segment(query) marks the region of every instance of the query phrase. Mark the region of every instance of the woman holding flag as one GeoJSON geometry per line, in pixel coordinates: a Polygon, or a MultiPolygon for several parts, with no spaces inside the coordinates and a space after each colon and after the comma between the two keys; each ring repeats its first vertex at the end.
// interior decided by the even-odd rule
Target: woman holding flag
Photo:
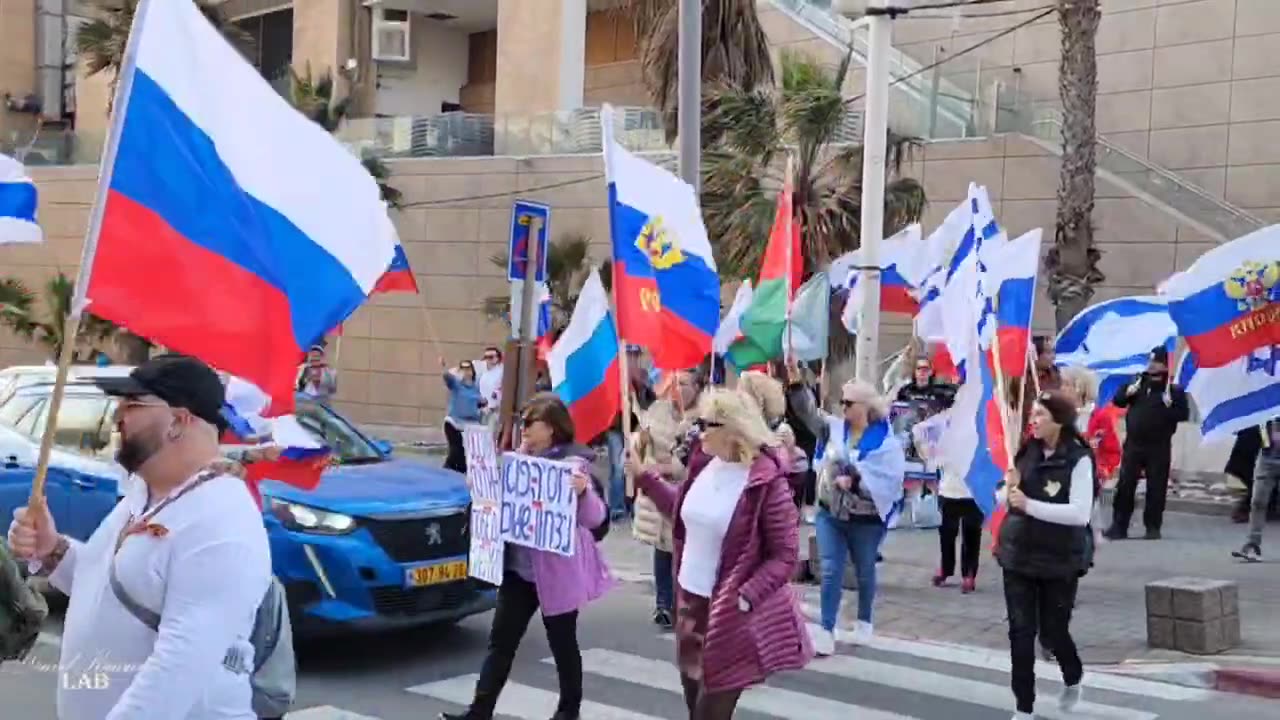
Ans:
{"type": "Polygon", "coordinates": [[[1076,428],[1077,413],[1074,401],[1059,392],[1044,392],[1037,399],[1031,411],[1032,437],[1023,442],[1005,479],[1009,512],[1000,529],[996,554],[1003,571],[1011,650],[1011,683],[1016,702],[1015,720],[1031,720],[1034,711],[1036,646],[1037,634],[1053,653],[1061,669],[1064,688],[1058,702],[1063,711],[1072,711],[1081,699],[1083,667],[1069,629],[1077,582],[1089,569],[1093,543],[1088,527],[1097,491],[1092,449],[1076,428]]]}
{"type": "Polygon", "coordinates": [[[820,440],[816,455],[818,512],[815,521],[821,564],[821,630],[815,637],[815,648],[820,655],[833,655],[845,564],[852,554],[858,585],[858,622],[854,642],[865,642],[872,635],[878,551],[904,487],[905,452],[888,421],[888,403],[865,380],[846,383],[842,389],[842,416],[828,416],[801,395],[795,395],[797,412],[820,440]]]}

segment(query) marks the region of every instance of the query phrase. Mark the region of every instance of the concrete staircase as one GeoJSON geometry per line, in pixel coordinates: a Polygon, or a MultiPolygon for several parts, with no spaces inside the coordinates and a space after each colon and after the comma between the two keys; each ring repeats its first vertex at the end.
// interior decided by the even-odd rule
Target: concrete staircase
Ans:
{"type": "MultiPolygon", "coordinates": [[[[896,130],[935,142],[1000,133],[1020,133],[1056,156],[1061,154],[1061,113],[1055,98],[1005,102],[1003,86],[997,81],[987,91],[977,92],[957,86],[940,73],[925,72],[923,63],[895,49],[890,57],[891,81],[890,124],[896,130]]],[[[1263,221],[1213,195],[1181,176],[1141,157],[1098,135],[1098,175],[1221,243],[1263,227],[1263,221]]],[[[866,32],[847,18],[830,10],[831,0],[767,0],[761,4],[762,15],[770,7],[791,23],[785,30],[775,21],[769,33],[775,44],[798,45],[805,41],[796,36],[805,33],[829,46],[827,57],[839,58],[851,53],[856,63],[865,68],[867,53],[866,32]]],[[[864,73],[854,74],[845,90],[852,94],[864,91],[864,73]]]]}

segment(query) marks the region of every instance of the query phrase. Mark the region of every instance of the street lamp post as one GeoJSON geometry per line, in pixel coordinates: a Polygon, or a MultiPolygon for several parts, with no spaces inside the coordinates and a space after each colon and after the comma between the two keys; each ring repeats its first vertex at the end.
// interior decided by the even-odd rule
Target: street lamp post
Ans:
{"type": "Polygon", "coordinates": [[[700,192],[701,83],[702,17],[702,0],[679,0],[678,60],[678,155],[680,176],[696,190],[700,192]]]}
{"type": "MultiPolygon", "coordinates": [[[[856,377],[875,384],[877,380],[880,318],[880,294],[879,253],[884,231],[884,207],[889,79],[889,55],[891,47],[891,16],[887,11],[889,0],[868,0],[864,21],[868,29],[869,41],[864,109],[863,176],[861,210],[861,247],[863,251],[863,266],[859,282],[864,284],[866,301],[859,317],[856,352],[856,377]]],[[[840,0],[836,8],[846,14],[853,13],[851,0],[840,0]]]]}

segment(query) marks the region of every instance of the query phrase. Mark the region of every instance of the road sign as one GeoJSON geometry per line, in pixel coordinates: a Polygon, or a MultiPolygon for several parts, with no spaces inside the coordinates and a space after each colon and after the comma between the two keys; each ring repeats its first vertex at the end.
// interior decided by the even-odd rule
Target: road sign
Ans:
{"type": "Polygon", "coordinates": [[[537,256],[539,261],[535,281],[540,283],[546,281],[550,211],[549,206],[535,202],[516,200],[513,206],[508,255],[508,281],[522,280],[526,277],[525,268],[528,263],[528,241],[530,221],[534,218],[541,218],[541,227],[537,240],[539,244],[537,256]]]}

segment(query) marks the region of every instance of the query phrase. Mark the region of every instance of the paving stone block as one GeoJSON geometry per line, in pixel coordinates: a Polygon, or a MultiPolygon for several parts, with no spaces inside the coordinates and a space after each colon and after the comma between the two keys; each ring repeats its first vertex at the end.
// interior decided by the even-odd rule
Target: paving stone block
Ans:
{"type": "Polygon", "coordinates": [[[1183,620],[1174,620],[1175,649],[1184,652],[1194,654],[1215,654],[1220,652],[1224,649],[1222,619],[1218,618],[1207,622],[1199,622],[1183,620]]]}
{"type": "Polygon", "coordinates": [[[1147,616],[1151,616],[1167,618],[1173,617],[1172,588],[1168,581],[1149,582],[1145,587],[1147,616]]]}
{"type": "Polygon", "coordinates": [[[1152,616],[1148,615],[1147,620],[1147,638],[1149,647],[1157,649],[1166,649],[1171,650],[1176,649],[1175,630],[1175,622],[1172,618],[1152,616]]]}
{"type": "Polygon", "coordinates": [[[1219,619],[1222,615],[1221,589],[1215,581],[1189,579],[1182,584],[1173,588],[1172,593],[1173,615],[1176,619],[1203,622],[1219,619]]]}
{"type": "Polygon", "coordinates": [[[1238,585],[1234,582],[1222,581],[1220,585],[1222,613],[1223,616],[1239,615],[1239,590],[1238,585]]]}
{"type": "Polygon", "coordinates": [[[1238,647],[1241,642],[1241,626],[1239,614],[1234,614],[1224,615],[1221,619],[1224,650],[1232,649],[1238,647]]]}

